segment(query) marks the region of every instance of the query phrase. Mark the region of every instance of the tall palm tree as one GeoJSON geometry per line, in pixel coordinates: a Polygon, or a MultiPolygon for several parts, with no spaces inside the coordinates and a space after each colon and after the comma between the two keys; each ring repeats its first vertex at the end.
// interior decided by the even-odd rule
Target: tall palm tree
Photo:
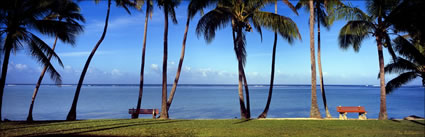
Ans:
{"type": "MultiPolygon", "coordinates": [[[[334,10],[339,7],[345,5],[339,0],[315,0],[313,1],[314,5],[314,12],[316,13],[316,17],[315,19],[317,23],[317,60],[319,72],[320,87],[324,106],[327,119],[332,117],[330,113],[328,108],[327,103],[325,88],[323,77],[323,74],[321,62],[321,55],[320,28],[322,24],[326,29],[328,29],[329,30],[331,25],[332,25],[335,18],[331,16],[333,15],[328,13],[332,13],[336,12],[334,10]]],[[[304,7],[308,12],[309,10],[309,0],[301,0],[296,4],[296,9],[301,9],[299,8],[304,7]]]]}
{"type": "MultiPolygon", "coordinates": [[[[274,32],[274,39],[272,55],[271,75],[271,76],[269,88],[269,91],[266,105],[264,111],[257,117],[260,118],[266,118],[267,116],[267,115],[271,101],[273,88],[274,80],[275,62],[276,49],[277,41],[277,32],[274,32]]],[[[292,9],[294,13],[298,14],[295,8],[289,1],[290,0],[282,0],[286,5],[292,9]]],[[[277,14],[277,0],[273,2],[275,2],[275,14],[277,14]]]]}
{"type": "Polygon", "coordinates": [[[140,74],[139,89],[139,93],[136,110],[136,113],[133,113],[132,118],[138,118],[140,110],[143,93],[144,79],[144,73],[145,59],[146,43],[147,37],[147,33],[148,17],[152,15],[153,3],[151,0],[146,0],[146,2],[140,0],[138,0],[136,4],[137,4],[137,8],[140,9],[144,2],[145,3],[146,3],[146,7],[144,31],[143,46],[142,50],[141,69],[140,74]]]}
{"type": "MultiPolygon", "coordinates": [[[[56,3],[52,5],[52,13],[46,18],[49,20],[55,20],[60,21],[64,20],[66,22],[77,25],[80,29],[81,28],[83,27],[76,21],[80,21],[84,22],[85,20],[83,16],[79,13],[80,9],[78,5],[71,1],[68,0],[64,1],[56,1],[56,3]]],[[[27,119],[27,121],[33,121],[32,113],[35,100],[36,97],[40,86],[46,71],[47,71],[48,66],[44,66],[44,67],[40,75],[35,87],[31,101],[31,102],[27,119]]],[[[54,52],[58,38],[58,36],[56,36],[54,42],[52,46],[52,49],[54,52]]],[[[49,62],[52,57],[50,54],[47,58],[49,62]]]]}
{"type": "Polygon", "coordinates": [[[2,17],[0,20],[0,33],[6,35],[2,51],[2,55],[4,53],[0,83],[0,120],[1,118],[1,114],[2,98],[3,96],[10,55],[10,52],[18,50],[17,48],[27,47],[31,54],[30,55],[43,65],[48,67],[46,69],[50,74],[50,78],[56,82],[56,84],[61,84],[61,77],[60,75],[49,61],[48,56],[51,56],[57,60],[59,64],[63,67],[62,62],[56,54],[46,43],[30,30],[34,30],[44,35],[52,36],[56,36],[65,43],[75,44],[75,33],[82,31],[82,27],[80,25],[68,22],[63,22],[56,20],[46,20],[44,19],[52,9],[52,5],[56,1],[48,0],[41,1],[23,0],[8,0],[6,1],[0,1],[0,13],[2,17]]]}
{"type": "Polygon", "coordinates": [[[353,46],[354,51],[358,52],[362,42],[366,37],[373,36],[375,39],[377,44],[379,63],[380,92],[380,106],[379,119],[383,120],[387,119],[386,100],[385,78],[383,50],[383,46],[386,46],[389,50],[394,59],[394,53],[392,52],[389,31],[392,24],[385,19],[391,18],[392,13],[394,8],[399,4],[400,0],[374,0],[372,1],[367,1],[367,5],[368,15],[359,9],[355,8],[345,8],[355,12],[355,18],[344,25],[339,34],[339,44],[341,48],[346,49],[353,46]]]}
{"type": "Polygon", "coordinates": [[[251,22],[255,28],[261,35],[261,26],[279,33],[283,38],[289,41],[293,41],[294,38],[301,38],[295,23],[289,18],[272,13],[259,10],[264,6],[269,3],[268,1],[240,0],[231,0],[229,1],[219,1],[215,9],[202,16],[198,23],[196,30],[198,36],[203,35],[205,40],[209,43],[214,39],[216,30],[221,28],[230,23],[232,24],[232,35],[235,35],[234,46],[235,53],[238,61],[238,69],[239,75],[238,90],[241,115],[241,119],[249,119],[248,114],[245,107],[244,98],[242,90],[243,72],[243,67],[246,61],[246,55],[245,46],[246,42],[245,35],[243,31],[244,30],[248,32],[252,31],[251,22]]]}
{"type": "Polygon", "coordinates": [[[317,100],[316,79],[316,65],[315,56],[314,37],[314,4],[313,0],[309,0],[309,11],[310,15],[309,20],[310,38],[310,43],[311,69],[311,74],[312,72],[311,78],[312,76],[311,83],[312,81],[311,88],[312,88],[311,93],[311,104],[310,117],[313,118],[321,118],[320,112],[318,108],[317,100]]]}
{"type": "Polygon", "coordinates": [[[180,4],[180,0],[158,0],[158,6],[163,9],[164,13],[164,39],[163,62],[162,89],[162,94],[161,109],[160,118],[163,119],[167,119],[169,118],[167,108],[167,67],[168,47],[168,16],[170,16],[172,20],[173,23],[177,24],[177,21],[174,8],[178,6],[180,4]]]}
{"type": "Polygon", "coordinates": [[[181,54],[177,70],[175,79],[171,90],[170,95],[167,101],[167,112],[168,112],[173,100],[179,79],[182,68],[184,58],[185,54],[185,50],[187,37],[190,21],[195,16],[197,12],[201,11],[201,13],[203,13],[203,9],[209,5],[210,5],[216,2],[215,0],[199,1],[201,0],[191,0],[188,6],[188,13],[187,17],[185,30],[184,34],[183,39],[181,54]]]}
{"type": "Polygon", "coordinates": [[[386,85],[386,93],[391,93],[395,89],[408,82],[418,77],[422,77],[422,86],[425,86],[425,56],[424,45],[421,45],[418,39],[406,39],[406,37],[400,36],[393,40],[395,49],[402,57],[398,57],[389,64],[384,67],[385,73],[398,73],[399,75],[393,79],[389,81],[386,85]]]}
{"type": "MultiPolygon", "coordinates": [[[[108,0],[108,6],[106,16],[105,23],[104,27],[103,32],[100,38],[94,47],[89,55],[88,59],[87,59],[79,79],[74,97],[72,104],[72,105],[68,114],[66,120],[76,120],[76,112],[78,100],[81,88],[87,71],[91,61],[98,48],[104,39],[107,31],[109,17],[111,4],[111,0],[108,0]]],[[[130,14],[128,7],[133,7],[136,5],[132,2],[129,1],[131,0],[114,0],[117,6],[123,7],[126,11],[130,14]]],[[[96,4],[97,3],[101,0],[95,0],[96,4]]]]}

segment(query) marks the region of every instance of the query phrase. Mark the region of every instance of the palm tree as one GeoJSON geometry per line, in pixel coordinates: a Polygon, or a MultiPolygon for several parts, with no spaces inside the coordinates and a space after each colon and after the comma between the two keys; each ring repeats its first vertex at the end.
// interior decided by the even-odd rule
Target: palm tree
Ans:
{"type": "Polygon", "coordinates": [[[56,36],[65,43],[75,44],[75,33],[82,31],[82,27],[80,25],[68,22],[63,22],[56,20],[48,20],[42,19],[50,12],[52,12],[52,5],[56,1],[48,1],[50,0],[43,1],[21,0],[9,0],[7,1],[0,1],[0,13],[2,17],[0,20],[0,33],[6,35],[3,47],[2,53],[4,53],[0,83],[0,120],[1,118],[1,114],[2,98],[3,96],[9,60],[11,51],[15,51],[19,48],[23,47],[27,47],[31,54],[30,55],[43,65],[48,67],[45,68],[50,74],[50,78],[56,82],[56,84],[61,84],[61,77],[60,75],[53,66],[48,58],[50,56],[54,58],[58,61],[59,65],[63,66],[62,62],[53,50],[31,30],[35,30],[42,34],[50,36],[56,36]]]}
{"type": "MultiPolygon", "coordinates": [[[[111,4],[111,0],[108,0],[108,6],[106,16],[105,23],[104,27],[103,32],[100,38],[94,47],[89,55],[88,59],[87,59],[79,79],[74,97],[71,107],[66,120],[76,120],[76,114],[77,104],[81,88],[87,71],[91,61],[98,48],[104,39],[105,36],[107,31],[109,17],[111,4]]],[[[117,6],[121,6],[122,7],[130,14],[130,12],[128,8],[128,6],[132,7],[136,5],[128,0],[114,0],[117,6]]],[[[100,0],[95,0],[96,3],[100,2],[98,1],[100,0]]]]}
{"type": "Polygon", "coordinates": [[[177,24],[177,20],[175,14],[175,10],[174,8],[178,6],[180,4],[180,0],[158,0],[158,7],[163,8],[164,14],[164,39],[163,62],[162,89],[162,96],[161,109],[160,118],[163,119],[167,119],[169,118],[167,108],[167,66],[168,48],[168,18],[169,14],[171,18],[173,22],[173,23],[177,24]]]}
{"type": "MultiPolygon", "coordinates": [[[[327,104],[325,88],[324,84],[322,67],[321,62],[321,52],[320,31],[320,26],[322,25],[328,30],[329,30],[331,25],[332,25],[335,18],[336,17],[331,17],[333,16],[328,13],[334,13],[334,10],[338,7],[343,6],[343,3],[339,0],[314,0],[313,2],[315,6],[314,10],[316,14],[317,29],[317,60],[319,72],[320,83],[320,87],[326,115],[327,119],[332,117],[329,111],[327,104]]],[[[306,10],[309,11],[309,0],[302,0],[297,3],[296,8],[296,9],[300,9],[301,7],[305,7],[306,10]]]]}
{"type": "Polygon", "coordinates": [[[311,95],[311,104],[310,117],[313,118],[321,118],[321,116],[320,112],[318,108],[317,100],[316,83],[316,65],[315,56],[314,37],[314,7],[313,0],[309,0],[309,9],[310,15],[309,20],[310,38],[310,47],[311,65],[312,78],[311,83],[312,81],[311,88],[312,86],[311,95]]]}
{"type": "MultiPolygon", "coordinates": [[[[264,111],[257,117],[260,118],[266,118],[267,116],[267,115],[271,101],[272,95],[273,86],[274,82],[274,78],[275,62],[276,49],[277,41],[277,32],[274,32],[274,39],[272,55],[271,75],[269,91],[266,105],[264,111]]],[[[294,13],[298,14],[295,8],[289,1],[290,0],[282,0],[286,5],[292,9],[294,13]]],[[[277,14],[277,0],[273,2],[275,2],[275,14],[277,14]]]]}
{"type": "Polygon", "coordinates": [[[205,1],[195,0],[191,0],[188,6],[188,13],[186,22],[186,26],[184,34],[183,39],[181,54],[179,62],[175,79],[171,90],[170,95],[167,101],[167,112],[168,112],[173,100],[179,79],[182,68],[184,58],[185,54],[185,49],[186,45],[187,35],[189,27],[190,21],[195,16],[197,12],[201,11],[201,13],[203,13],[203,9],[209,5],[214,3],[217,1],[211,0],[205,1]]]}
{"type": "Polygon", "coordinates": [[[295,23],[289,18],[272,13],[266,12],[260,10],[262,7],[270,2],[267,1],[233,0],[230,1],[219,1],[215,9],[202,16],[198,23],[196,30],[198,36],[203,35],[205,40],[209,43],[214,39],[215,35],[215,31],[218,29],[224,28],[225,25],[231,23],[232,25],[232,35],[235,35],[234,44],[234,48],[235,52],[238,62],[238,68],[239,76],[238,89],[239,99],[241,114],[241,119],[249,119],[247,111],[245,107],[244,98],[242,90],[243,72],[243,67],[246,61],[246,55],[245,46],[246,42],[245,35],[243,31],[244,30],[248,32],[252,31],[251,22],[255,28],[261,35],[261,26],[269,29],[273,31],[277,32],[285,39],[292,42],[294,38],[300,38],[298,30],[295,23]]]}
{"type": "Polygon", "coordinates": [[[422,86],[425,86],[425,56],[424,45],[420,44],[419,40],[415,39],[406,39],[406,37],[400,36],[393,40],[395,49],[403,58],[399,57],[392,61],[391,63],[386,65],[384,69],[386,73],[398,73],[399,75],[393,79],[389,81],[386,85],[386,93],[392,93],[393,90],[410,81],[418,77],[422,77],[422,86]]]}
{"type": "MultiPolygon", "coordinates": [[[[84,17],[80,14],[80,10],[79,6],[75,3],[71,1],[57,1],[56,0],[57,4],[52,4],[53,6],[52,14],[47,17],[47,19],[52,20],[62,21],[63,20],[66,22],[77,25],[80,29],[81,28],[83,27],[76,21],[80,21],[84,22],[85,21],[84,17]]],[[[35,87],[31,102],[27,119],[27,121],[33,121],[32,113],[35,99],[37,95],[40,86],[48,66],[44,66],[44,67],[40,75],[35,87]]],[[[56,50],[55,49],[58,38],[58,36],[56,36],[52,47],[52,51],[56,50]]],[[[49,62],[52,57],[50,54],[47,58],[49,62]]]]}
{"type": "MultiPolygon", "coordinates": [[[[140,110],[142,98],[143,93],[144,79],[144,75],[145,57],[146,43],[147,35],[147,31],[148,17],[152,15],[153,3],[151,0],[146,0],[146,7],[144,31],[144,35],[142,52],[141,69],[140,74],[139,93],[136,110],[136,113],[133,113],[132,118],[138,118],[140,110]]],[[[138,9],[141,9],[141,5],[143,5],[144,1],[139,1],[136,3],[138,9]]]]}
{"type": "Polygon", "coordinates": [[[377,44],[379,63],[380,92],[380,106],[379,119],[383,120],[387,119],[386,100],[385,78],[383,50],[383,46],[386,46],[389,50],[394,59],[394,54],[392,51],[390,38],[388,30],[389,30],[392,24],[385,19],[389,18],[393,18],[391,16],[394,8],[399,4],[399,0],[375,0],[371,1],[367,1],[367,5],[368,15],[359,9],[355,8],[342,8],[343,10],[348,9],[347,11],[351,11],[355,12],[353,18],[346,24],[343,27],[340,31],[339,38],[339,44],[341,48],[346,49],[353,46],[354,51],[358,53],[362,41],[366,38],[370,36],[374,36],[377,44]]]}

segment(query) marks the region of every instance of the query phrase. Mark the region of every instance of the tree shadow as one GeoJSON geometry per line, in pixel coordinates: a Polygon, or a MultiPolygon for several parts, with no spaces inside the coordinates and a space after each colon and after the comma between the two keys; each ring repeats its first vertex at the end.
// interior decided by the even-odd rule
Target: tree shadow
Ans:
{"type": "Polygon", "coordinates": [[[123,119],[111,119],[111,120],[93,121],[81,120],[71,121],[59,120],[55,120],[37,121],[33,121],[29,122],[25,121],[11,121],[9,122],[16,124],[23,125],[25,126],[21,126],[10,128],[0,129],[0,131],[4,131],[18,129],[22,129],[36,127],[48,126],[57,125],[73,124],[90,123],[98,122],[113,121],[118,121],[123,119]]]}
{"type": "Polygon", "coordinates": [[[142,121],[144,122],[138,121],[119,123],[109,124],[92,126],[86,127],[82,127],[67,129],[51,131],[22,135],[19,137],[24,137],[31,136],[35,137],[42,136],[103,136],[101,135],[80,135],[80,134],[99,131],[110,130],[121,128],[136,126],[148,125],[159,124],[173,123],[177,122],[188,121],[186,120],[153,120],[149,121],[142,121]],[[69,133],[64,133],[64,132],[68,132],[69,133]]]}
{"type": "Polygon", "coordinates": [[[243,120],[233,123],[234,124],[239,124],[247,122],[253,120],[251,119],[247,119],[243,120]]]}

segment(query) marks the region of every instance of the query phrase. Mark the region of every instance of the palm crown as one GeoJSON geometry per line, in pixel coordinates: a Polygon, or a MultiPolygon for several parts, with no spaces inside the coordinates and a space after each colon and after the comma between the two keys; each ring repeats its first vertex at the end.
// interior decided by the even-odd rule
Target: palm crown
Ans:
{"type": "Polygon", "coordinates": [[[210,42],[214,39],[216,30],[224,28],[227,24],[231,23],[234,30],[238,35],[235,42],[236,43],[235,52],[239,54],[244,65],[246,58],[245,43],[246,45],[245,37],[242,30],[248,31],[248,32],[252,31],[252,26],[262,35],[261,26],[276,32],[285,39],[289,42],[292,43],[294,39],[301,39],[298,29],[296,25],[290,18],[283,16],[278,15],[270,12],[261,11],[261,8],[271,2],[267,1],[245,0],[233,0],[229,1],[219,1],[216,8],[211,11],[207,13],[199,20],[196,30],[197,36],[203,35],[206,41],[210,42]]]}

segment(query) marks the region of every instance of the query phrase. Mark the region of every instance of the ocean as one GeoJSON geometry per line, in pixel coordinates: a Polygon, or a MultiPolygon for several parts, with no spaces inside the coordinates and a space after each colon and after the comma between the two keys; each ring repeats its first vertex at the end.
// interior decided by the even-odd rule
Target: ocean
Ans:
{"type": "MultiPolygon", "coordinates": [[[[189,85],[178,85],[169,113],[170,119],[229,119],[240,118],[240,112],[238,98],[238,89],[237,85],[189,85]]],[[[99,85],[83,85],[77,107],[77,119],[127,119],[132,117],[128,113],[128,109],[136,107],[138,92],[138,85],[125,84],[123,85],[105,84],[99,85]]],[[[364,106],[367,112],[367,118],[377,118],[379,111],[379,86],[369,85],[326,85],[326,91],[327,103],[332,116],[338,118],[337,106],[364,106]]],[[[274,85],[272,101],[267,118],[296,118],[309,117],[311,98],[311,85],[274,85]]],[[[76,87],[75,85],[63,85],[60,87],[53,85],[42,85],[36,98],[33,113],[34,120],[65,120],[73,99],[76,87]]],[[[406,86],[398,89],[391,94],[387,95],[387,105],[388,117],[398,119],[413,115],[424,117],[424,97],[425,89],[421,86],[406,86]]],[[[11,120],[26,120],[33,92],[35,85],[12,85],[10,84],[5,87],[5,92],[3,98],[3,106],[2,117],[11,120]]],[[[269,85],[249,85],[251,106],[251,114],[252,118],[256,118],[263,110],[266,104],[269,85]]],[[[145,85],[142,101],[142,108],[155,108],[160,109],[161,105],[161,85],[145,85]]],[[[317,97],[320,111],[324,118],[325,114],[319,85],[317,97]]],[[[349,113],[348,118],[357,118],[357,114],[353,113],[349,113]]],[[[140,115],[140,118],[151,118],[151,115],[140,115]]],[[[169,93],[172,86],[168,86],[169,93]]]]}

